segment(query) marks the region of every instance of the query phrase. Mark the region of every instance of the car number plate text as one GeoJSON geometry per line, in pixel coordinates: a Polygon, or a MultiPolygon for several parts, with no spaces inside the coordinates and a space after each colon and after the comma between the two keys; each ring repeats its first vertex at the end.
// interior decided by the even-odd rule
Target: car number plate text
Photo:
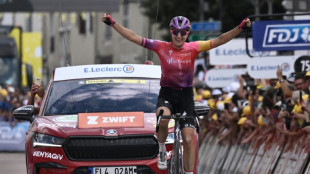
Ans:
{"type": "Polygon", "coordinates": [[[137,174],[137,167],[135,166],[122,166],[118,167],[92,167],[90,168],[92,172],[92,174],[137,174]]]}

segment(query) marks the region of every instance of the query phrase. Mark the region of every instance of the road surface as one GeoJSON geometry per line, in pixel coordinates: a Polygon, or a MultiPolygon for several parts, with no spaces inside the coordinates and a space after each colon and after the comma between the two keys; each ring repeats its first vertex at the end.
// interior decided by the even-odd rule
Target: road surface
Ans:
{"type": "Polygon", "coordinates": [[[0,173],[3,174],[25,174],[27,173],[26,170],[25,156],[24,152],[16,152],[12,153],[6,152],[0,152],[0,173]]]}

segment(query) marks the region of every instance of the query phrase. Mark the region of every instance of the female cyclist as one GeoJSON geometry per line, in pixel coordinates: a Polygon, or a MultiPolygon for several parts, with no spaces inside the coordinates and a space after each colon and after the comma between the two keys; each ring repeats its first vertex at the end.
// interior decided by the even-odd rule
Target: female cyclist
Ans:
{"type": "MultiPolygon", "coordinates": [[[[163,115],[168,116],[174,113],[182,113],[186,115],[186,119],[181,119],[180,124],[182,129],[182,133],[184,152],[184,156],[183,154],[185,174],[192,174],[195,169],[195,161],[196,157],[195,148],[198,145],[194,143],[195,123],[194,118],[196,115],[194,108],[193,89],[194,65],[195,59],[200,52],[206,51],[226,43],[238,35],[242,31],[251,26],[250,20],[246,18],[238,26],[214,39],[205,41],[185,42],[191,29],[190,21],[186,17],[178,16],[173,18],[170,23],[170,30],[172,41],[168,42],[144,38],[138,35],[131,30],[124,27],[115,21],[110,15],[106,13],[102,17],[101,21],[111,26],[126,39],[146,48],[155,51],[159,57],[161,65],[162,74],[160,83],[161,87],[158,98],[157,105],[157,116],[160,110],[165,110],[163,115]]],[[[168,124],[169,120],[163,118],[160,123],[159,130],[157,136],[159,144],[159,152],[158,165],[159,169],[164,170],[167,168],[167,164],[165,143],[168,133],[168,124]]]]}

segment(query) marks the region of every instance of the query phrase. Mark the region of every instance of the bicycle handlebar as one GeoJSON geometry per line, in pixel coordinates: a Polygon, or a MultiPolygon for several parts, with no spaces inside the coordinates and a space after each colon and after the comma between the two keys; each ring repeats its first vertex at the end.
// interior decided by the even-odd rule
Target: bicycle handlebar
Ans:
{"type": "MultiPolygon", "coordinates": [[[[156,133],[158,133],[159,129],[159,124],[161,119],[175,119],[175,121],[178,117],[178,119],[182,118],[186,118],[186,115],[181,115],[181,113],[171,114],[173,115],[167,116],[163,116],[164,111],[161,109],[159,113],[156,125],[156,133]]],[[[199,133],[199,129],[200,127],[199,122],[197,117],[194,117],[192,118],[196,118],[197,125],[196,129],[197,133],[199,133]]]]}

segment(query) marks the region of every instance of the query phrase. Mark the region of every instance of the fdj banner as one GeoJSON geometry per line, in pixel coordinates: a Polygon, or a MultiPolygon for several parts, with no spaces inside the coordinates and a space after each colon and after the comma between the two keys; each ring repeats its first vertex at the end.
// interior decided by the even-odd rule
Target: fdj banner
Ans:
{"type": "Polygon", "coordinates": [[[298,20],[296,21],[258,21],[253,24],[253,46],[256,51],[260,51],[283,50],[310,50],[310,20],[298,20]]]}

